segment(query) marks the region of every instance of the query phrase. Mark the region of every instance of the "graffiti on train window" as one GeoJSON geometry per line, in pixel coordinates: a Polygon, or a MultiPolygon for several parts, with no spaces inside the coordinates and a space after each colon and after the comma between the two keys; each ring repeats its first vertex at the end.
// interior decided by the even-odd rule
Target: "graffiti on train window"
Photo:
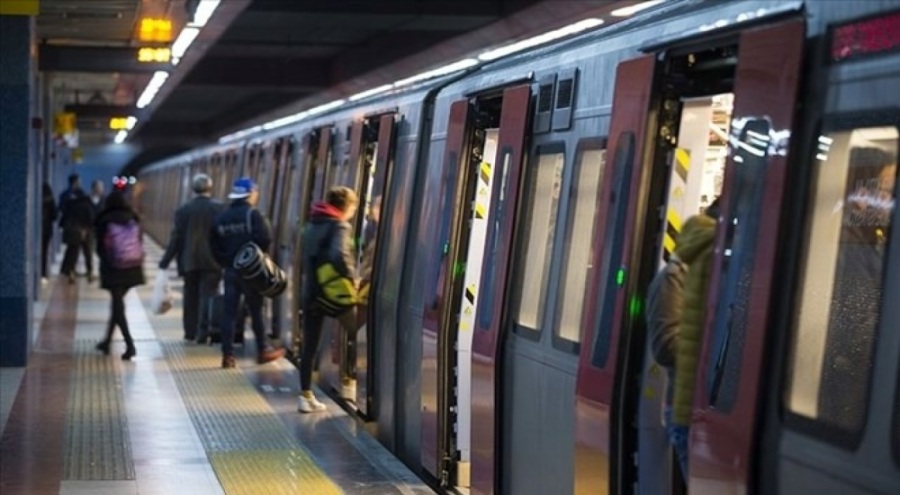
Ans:
{"type": "Polygon", "coordinates": [[[581,341],[583,312],[591,261],[591,250],[595,227],[597,223],[598,198],[605,164],[605,149],[585,149],[578,154],[576,160],[575,182],[570,192],[571,199],[568,218],[562,279],[561,292],[558,304],[556,335],[563,340],[577,343],[581,341]]]}
{"type": "Polygon", "coordinates": [[[518,291],[518,299],[515,311],[515,322],[521,327],[539,331],[545,304],[546,287],[549,277],[550,258],[553,248],[564,162],[564,152],[539,154],[536,165],[529,172],[529,190],[526,196],[523,212],[525,220],[525,226],[522,232],[523,247],[516,272],[516,282],[514,286],[518,291]]]}
{"type": "Polygon", "coordinates": [[[837,443],[850,447],[861,437],[869,397],[874,348],[882,303],[887,241],[896,198],[898,130],[894,127],[866,127],[819,136],[815,169],[816,177],[811,199],[809,230],[807,237],[802,278],[800,282],[788,387],[785,399],[788,409],[796,415],[814,423],[831,434],[825,435],[837,443]]]}

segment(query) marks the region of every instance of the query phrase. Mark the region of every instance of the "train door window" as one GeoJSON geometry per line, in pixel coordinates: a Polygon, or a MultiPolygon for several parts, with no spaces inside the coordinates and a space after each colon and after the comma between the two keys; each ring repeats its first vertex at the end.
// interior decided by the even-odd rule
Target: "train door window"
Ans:
{"type": "Polygon", "coordinates": [[[570,205],[564,244],[566,251],[563,267],[561,296],[558,301],[557,314],[556,337],[567,342],[580,343],[585,294],[587,290],[588,275],[594,227],[597,223],[596,215],[599,204],[599,196],[605,165],[605,152],[603,140],[585,140],[580,143],[575,162],[575,180],[570,192],[570,205]]]}
{"type": "Polygon", "coordinates": [[[545,310],[544,303],[554,237],[565,156],[564,150],[558,144],[539,148],[528,172],[528,189],[523,198],[523,207],[524,227],[521,234],[521,254],[518,258],[521,265],[516,268],[516,280],[514,286],[518,292],[514,314],[517,327],[539,332],[542,316],[545,310]]]}
{"type": "Polygon", "coordinates": [[[803,271],[798,296],[799,300],[793,326],[794,336],[790,360],[789,385],[784,399],[793,424],[846,448],[853,448],[861,439],[866,416],[873,362],[873,352],[882,304],[887,244],[896,197],[898,128],[890,126],[857,128],[828,133],[819,137],[819,146],[814,167],[815,181],[809,208],[809,230],[806,241],[803,271]]]}

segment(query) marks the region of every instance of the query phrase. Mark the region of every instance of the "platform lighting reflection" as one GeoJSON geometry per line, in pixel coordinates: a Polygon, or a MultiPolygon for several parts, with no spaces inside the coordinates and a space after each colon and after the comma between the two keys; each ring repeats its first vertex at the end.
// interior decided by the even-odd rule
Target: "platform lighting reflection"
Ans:
{"type": "Polygon", "coordinates": [[[349,101],[356,101],[372,96],[382,93],[386,92],[394,88],[394,84],[387,84],[382,86],[381,86],[367,90],[361,92],[353,95],[348,98],[349,101]]]}
{"type": "Polygon", "coordinates": [[[394,82],[393,85],[395,88],[426,80],[460,71],[475,66],[479,64],[478,60],[471,58],[466,58],[450,64],[434,69],[429,70],[394,82]]]}
{"type": "Polygon", "coordinates": [[[611,14],[614,17],[627,17],[639,12],[655,6],[664,2],[666,0],[651,0],[638,3],[630,6],[617,9],[612,11],[611,14]]]}
{"type": "Polygon", "coordinates": [[[165,82],[169,75],[167,72],[161,71],[156,71],[152,78],[136,103],[137,108],[142,109],[151,103],[159,90],[165,82]]]}
{"type": "Polygon", "coordinates": [[[133,116],[129,116],[126,120],[126,126],[125,128],[129,131],[133,129],[137,122],[137,118],[133,116]]]}
{"type": "Polygon", "coordinates": [[[343,99],[339,99],[301,112],[277,119],[264,124],[261,126],[261,130],[269,130],[284,126],[327,111],[338,107],[347,102],[343,99]]]}
{"type": "Polygon", "coordinates": [[[561,38],[572,35],[603,24],[604,20],[597,18],[588,18],[567,26],[502,47],[484,52],[478,56],[478,59],[485,61],[490,61],[536,46],[561,38]]]}
{"type": "Polygon", "coordinates": [[[172,45],[171,52],[172,59],[180,59],[183,57],[187,50],[200,33],[200,28],[188,26],[183,29],[176,40],[172,45]]]}
{"type": "Polygon", "coordinates": [[[191,25],[199,27],[205,26],[220,3],[220,0],[200,0],[195,12],[191,25]]]}
{"type": "Polygon", "coordinates": [[[124,130],[120,130],[116,135],[113,141],[117,144],[121,144],[124,142],[128,135],[128,131],[124,130]]]}

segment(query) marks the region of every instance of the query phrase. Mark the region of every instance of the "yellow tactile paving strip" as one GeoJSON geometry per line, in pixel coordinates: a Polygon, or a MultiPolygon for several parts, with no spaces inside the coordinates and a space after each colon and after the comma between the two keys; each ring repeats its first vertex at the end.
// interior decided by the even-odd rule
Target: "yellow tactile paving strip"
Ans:
{"type": "Polygon", "coordinates": [[[279,451],[243,451],[215,452],[210,454],[210,461],[226,493],[230,494],[293,495],[299,494],[338,495],[343,492],[317,467],[306,453],[299,450],[279,451]]]}
{"type": "Polygon", "coordinates": [[[342,493],[295,439],[265,400],[240,371],[220,369],[220,355],[216,352],[186,355],[184,344],[178,341],[163,341],[163,347],[171,370],[212,465],[226,493],[230,495],[249,494],[289,494],[303,493],[329,495],[342,493]]]}

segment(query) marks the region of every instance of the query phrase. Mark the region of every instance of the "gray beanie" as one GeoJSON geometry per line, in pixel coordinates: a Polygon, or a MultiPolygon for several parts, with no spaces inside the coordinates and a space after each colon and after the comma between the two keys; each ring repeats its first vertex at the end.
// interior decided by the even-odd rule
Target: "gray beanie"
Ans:
{"type": "Polygon", "coordinates": [[[203,173],[199,173],[194,176],[192,183],[192,188],[194,192],[199,194],[211,192],[212,188],[212,179],[208,175],[203,173]]]}

